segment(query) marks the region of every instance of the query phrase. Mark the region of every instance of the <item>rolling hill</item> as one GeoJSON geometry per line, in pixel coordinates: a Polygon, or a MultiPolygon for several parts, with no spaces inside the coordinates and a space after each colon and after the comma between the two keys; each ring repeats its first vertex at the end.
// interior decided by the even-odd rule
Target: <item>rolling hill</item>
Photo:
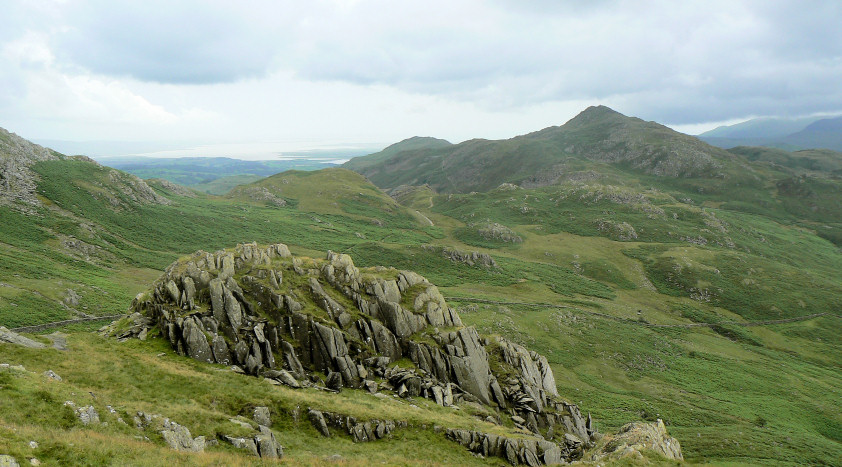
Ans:
{"type": "MultiPolygon", "coordinates": [[[[178,305],[190,262],[216,276],[206,259],[240,243],[287,244],[297,260],[247,266],[245,253],[226,288],[256,323],[278,321],[262,312],[261,288],[281,271],[283,288],[319,323],[326,324],[310,277],[320,281],[323,292],[357,320],[367,318],[341,283],[331,283],[325,250],[352,255],[354,265],[373,279],[398,280],[398,270],[414,270],[436,285],[446,303],[490,345],[498,336],[545,356],[560,396],[591,414],[600,432],[612,433],[631,420],[663,421],[690,462],[831,465],[842,456],[842,419],[836,407],[840,396],[842,251],[831,241],[839,230],[840,183],[817,152],[808,171],[779,153],[725,152],[655,124],[593,107],[567,124],[505,141],[474,140],[457,145],[424,139],[369,166],[375,183],[393,169],[392,199],[361,175],[342,169],[282,173],[236,189],[226,197],[208,196],[157,181],[143,181],[85,159],[66,157],[4,133],[2,178],[32,196],[9,196],[0,209],[0,325],[15,328],[72,318],[119,315],[149,299],[151,308],[178,305]],[[445,160],[475,192],[451,189],[441,170],[445,160]],[[509,168],[509,176],[492,170],[491,161],[509,168]],[[409,162],[427,158],[428,165],[413,168],[409,162]],[[180,280],[171,294],[167,277],[180,280]]],[[[513,425],[491,423],[485,409],[468,404],[452,410],[425,398],[378,397],[347,387],[339,395],[315,388],[292,389],[177,355],[186,352],[150,326],[144,338],[122,342],[90,333],[107,320],[65,325],[68,351],[0,346],[0,363],[23,364],[27,371],[0,369],[0,452],[64,464],[109,459],[124,463],[250,463],[221,436],[257,437],[252,418],[256,405],[271,408],[273,429],[290,462],[326,463],[334,453],[348,463],[420,461],[500,466],[504,459],[476,457],[434,426],[532,436],[513,425]],[[413,426],[377,442],[358,444],[346,433],[322,439],[307,417],[307,407],[366,420],[404,420],[413,426]],[[169,451],[161,434],[119,424],[138,411],[166,416],[219,443],[199,455],[169,451]],[[97,407],[108,425],[83,425],[65,402],[97,407]],[[54,370],[64,381],[47,380],[45,371],[54,370]]],[[[432,347],[453,328],[438,326],[411,337],[432,347]]],[[[194,303],[205,314],[213,312],[213,297],[203,285],[194,303]]],[[[400,302],[408,309],[422,290],[410,289],[400,302]]],[[[415,368],[411,358],[399,360],[392,368],[415,368]]],[[[203,321],[205,339],[212,338],[212,323],[203,321]]],[[[132,328],[132,319],[117,324],[120,332],[132,328]]],[[[668,460],[646,453],[657,464],[668,460]]]]}
{"type": "Polygon", "coordinates": [[[606,107],[600,106],[587,109],[563,125],[502,141],[472,140],[455,145],[439,145],[401,150],[406,141],[390,147],[387,151],[353,159],[344,166],[359,171],[380,187],[386,189],[398,186],[427,184],[439,192],[460,193],[489,190],[505,183],[551,184],[567,177],[573,177],[594,167],[609,166],[655,176],[721,178],[734,176],[744,169],[739,160],[727,152],[653,122],[627,117],[606,107]]]}

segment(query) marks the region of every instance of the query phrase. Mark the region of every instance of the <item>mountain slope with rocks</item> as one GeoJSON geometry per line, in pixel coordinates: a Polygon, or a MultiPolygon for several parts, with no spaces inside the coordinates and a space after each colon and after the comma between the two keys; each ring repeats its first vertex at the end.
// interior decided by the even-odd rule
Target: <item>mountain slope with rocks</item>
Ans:
{"type": "Polygon", "coordinates": [[[546,185],[585,169],[607,164],[660,177],[686,177],[719,178],[732,176],[742,164],[736,157],[721,149],[709,145],[693,137],[676,132],[662,125],[623,115],[607,107],[600,106],[588,108],[562,126],[557,126],[505,140],[493,141],[481,139],[470,140],[456,145],[435,145],[401,150],[401,143],[391,146],[380,153],[354,158],[343,166],[361,173],[381,188],[394,188],[401,185],[429,185],[438,192],[459,193],[490,190],[503,183],[546,185]]]}

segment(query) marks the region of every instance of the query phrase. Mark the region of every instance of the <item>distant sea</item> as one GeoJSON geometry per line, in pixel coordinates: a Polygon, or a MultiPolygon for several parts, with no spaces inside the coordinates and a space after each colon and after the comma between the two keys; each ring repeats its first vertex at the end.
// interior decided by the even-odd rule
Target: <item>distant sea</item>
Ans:
{"type": "Polygon", "coordinates": [[[225,157],[243,160],[305,160],[328,163],[341,164],[353,157],[369,154],[383,149],[388,144],[366,143],[332,143],[301,141],[291,142],[235,143],[209,144],[129,142],[119,142],[101,141],[81,142],[54,140],[42,140],[37,143],[68,155],[85,155],[104,163],[118,159],[205,157],[225,157]]]}

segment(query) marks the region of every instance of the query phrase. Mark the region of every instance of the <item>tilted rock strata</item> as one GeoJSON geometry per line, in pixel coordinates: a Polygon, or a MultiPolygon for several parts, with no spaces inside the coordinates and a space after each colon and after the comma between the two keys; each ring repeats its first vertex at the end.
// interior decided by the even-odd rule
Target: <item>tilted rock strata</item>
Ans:
{"type": "Polygon", "coordinates": [[[434,285],[416,273],[379,267],[359,270],[348,255],[329,252],[325,260],[293,257],[283,243],[262,248],[254,244],[242,244],[231,250],[209,253],[201,251],[170,265],[151,291],[138,296],[132,306],[134,313],[117,335],[124,337],[141,335],[154,325],[179,353],[203,361],[237,366],[252,375],[260,375],[293,387],[315,385],[338,391],[343,387],[364,388],[373,392],[389,389],[402,397],[426,397],[443,406],[467,401],[485,404],[509,415],[516,426],[550,440],[564,441],[567,433],[589,446],[595,431],[576,406],[559,401],[553,375],[546,358],[501,338],[485,339],[472,327],[465,327],[434,285]],[[405,369],[392,364],[400,359],[410,360],[415,366],[405,369]],[[328,377],[323,382],[317,372],[328,377]]]}

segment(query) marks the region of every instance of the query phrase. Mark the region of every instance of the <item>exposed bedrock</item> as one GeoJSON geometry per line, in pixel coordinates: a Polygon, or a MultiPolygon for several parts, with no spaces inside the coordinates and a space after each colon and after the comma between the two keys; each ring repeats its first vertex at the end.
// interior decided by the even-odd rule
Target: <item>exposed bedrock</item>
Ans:
{"type": "MultiPolygon", "coordinates": [[[[529,448],[528,460],[518,451],[518,462],[559,458],[567,461],[577,455],[574,439],[584,448],[591,445],[596,430],[575,405],[560,400],[547,358],[500,337],[483,337],[472,327],[465,327],[455,310],[449,307],[436,286],[414,272],[381,267],[358,269],[348,255],[329,252],[324,260],[292,256],[283,243],[266,247],[244,243],[236,248],[212,253],[200,251],[171,264],[150,291],[139,295],[132,304],[132,315],[114,329],[119,337],[132,337],[156,328],[178,353],[203,361],[238,366],[246,373],[265,377],[290,387],[317,386],[336,391],[346,388],[362,388],[372,392],[392,391],[402,397],[424,397],[446,407],[468,401],[486,405],[511,419],[515,426],[555,446],[529,448]]],[[[491,439],[494,452],[508,453],[507,445],[491,439]]]]}

